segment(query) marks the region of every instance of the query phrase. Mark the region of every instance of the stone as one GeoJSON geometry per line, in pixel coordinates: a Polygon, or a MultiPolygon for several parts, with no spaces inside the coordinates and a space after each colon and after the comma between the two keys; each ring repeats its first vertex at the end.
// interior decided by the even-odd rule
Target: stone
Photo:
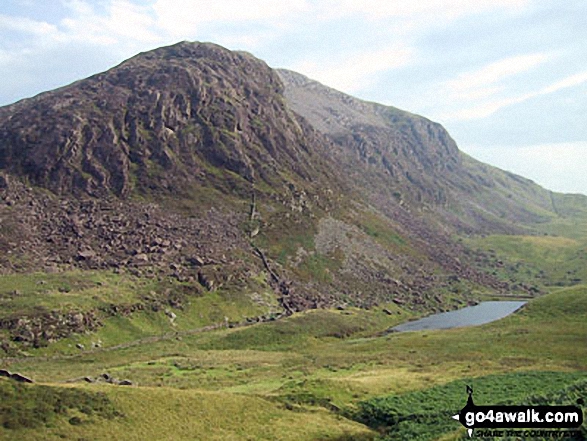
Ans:
{"type": "Polygon", "coordinates": [[[197,256],[191,256],[193,257],[188,257],[187,260],[188,263],[194,266],[203,266],[205,263],[203,259],[201,257],[197,256]]]}
{"type": "Polygon", "coordinates": [[[73,314],[71,317],[72,322],[77,325],[83,325],[84,321],[84,314],[80,312],[73,314]]]}
{"type": "Polygon", "coordinates": [[[214,288],[215,282],[203,273],[198,273],[198,282],[203,286],[210,291],[214,288]]]}
{"type": "Polygon", "coordinates": [[[89,249],[87,250],[83,250],[79,252],[77,256],[79,260],[89,260],[95,257],[96,257],[96,253],[93,250],[89,249]]]}

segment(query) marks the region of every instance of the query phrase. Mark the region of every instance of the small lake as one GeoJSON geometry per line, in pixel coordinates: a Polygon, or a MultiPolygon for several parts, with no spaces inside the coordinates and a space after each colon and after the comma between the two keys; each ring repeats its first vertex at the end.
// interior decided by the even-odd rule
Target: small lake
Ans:
{"type": "Polygon", "coordinates": [[[503,318],[511,314],[523,306],[527,302],[523,301],[486,301],[474,306],[468,307],[453,311],[435,314],[421,319],[401,324],[390,329],[390,331],[402,332],[411,331],[446,329],[460,327],[481,325],[487,323],[503,318]]]}

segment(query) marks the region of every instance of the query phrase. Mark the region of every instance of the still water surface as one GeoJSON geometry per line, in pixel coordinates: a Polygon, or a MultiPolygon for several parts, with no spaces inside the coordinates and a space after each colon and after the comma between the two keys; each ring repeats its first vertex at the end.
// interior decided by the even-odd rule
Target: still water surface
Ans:
{"type": "Polygon", "coordinates": [[[525,301],[487,301],[477,305],[453,311],[435,314],[418,320],[404,323],[394,327],[391,331],[403,332],[410,331],[444,329],[485,324],[505,317],[516,311],[526,303],[525,301]]]}

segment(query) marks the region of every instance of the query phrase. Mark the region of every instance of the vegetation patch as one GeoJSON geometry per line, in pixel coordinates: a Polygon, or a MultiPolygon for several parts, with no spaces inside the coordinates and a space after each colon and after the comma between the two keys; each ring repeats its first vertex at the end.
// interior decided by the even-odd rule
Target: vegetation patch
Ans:
{"type": "Polygon", "coordinates": [[[493,235],[469,240],[469,244],[483,253],[484,257],[478,264],[479,268],[490,267],[493,274],[501,279],[509,282],[515,288],[515,284],[529,284],[549,287],[556,286],[571,286],[587,281],[587,241],[558,236],[511,236],[493,235]]]}
{"type": "Polygon", "coordinates": [[[314,253],[308,255],[301,263],[296,270],[296,272],[302,280],[311,280],[323,283],[333,282],[333,273],[342,268],[344,257],[334,252],[332,256],[319,254],[314,252],[314,253]]]}
{"type": "Polygon", "coordinates": [[[359,220],[359,227],[368,235],[384,247],[394,250],[401,250],[408,253],[410,249],[405,239],[394,230],[384,218],[373,213],[369,212],[362,212],[359,220]]]}
{"type": "Polygon", "coordinates": [[[305,346],[314,342],[318,339],[332,338],[337,339],[345,339],[360,333],[382,329],[386,323],[391,323],[391,319],[383,313],[371,314],[365,311],[356,310],[342,311],[331,311],[317,310],[298,314],[290,318],[237,330],[224,335],[219,335],[208,342],[204,348],[209,349],[253,349],[276,350],[305,346]]]}
{"type": "Polygon", "coordinates": [[[587,392],[587,382],[581,373],[542,372],[526,372],[501,375],[493,375],[477,378],[465,378],[440,386],[436,386],[425,390],[373,399],[359,403],[353,418],[384,433],[382,440],[390,441],[401,440],[433,440],[443,434],[455,431],[460,426],[450,417],[459,411],[467,403],[466,385],[473,387],[475,403],[479,405],[484,404],[490,405],[499,404],[519,405],[558,404],[576,404],[576,399],[583,393],[587,392]]]}
{"type": "Polygon", "coordinates": [[[6,429],[15,430],[29,428],[36,428],[50,425],[57,419],[63,419],[68,420],[70,424],[75,425],[85,424],[96,419],[111,419],[122,416],[115,408],[104,393],[89,392],[78,388],[61,388],[39,385],[26,385],[10,380],[0,379],[0,425],[6,429]]]}
{"type": "Polygon", "coordinates": [[[298,214],[280,211],[270,215],[270,224],[261,229],[260,235],[255,238],[255,242],[258,247],[267,251],[268,256],[275,260],[282,265],[286,265],[290,257],[295,255],[300,247],[307,252],[315,250],[314,237],[317,231],[317,227],[314,222],[306,219],[298,214]]]}
{"type": "Polygon", "coordinates": [[[131,304],[139,301],[152,291],[158,291],[170,286],[162,287],[159,281],[151,279],[141,279],[128,275],[122,275],[106,271],[84,271],[80,270],[54,274],[42,273],[24,273],[5,275],[0,276],[0,319],[15,315],[19,317],[52,311],[71,311],[88,310],[112,305],[131,304]]]}

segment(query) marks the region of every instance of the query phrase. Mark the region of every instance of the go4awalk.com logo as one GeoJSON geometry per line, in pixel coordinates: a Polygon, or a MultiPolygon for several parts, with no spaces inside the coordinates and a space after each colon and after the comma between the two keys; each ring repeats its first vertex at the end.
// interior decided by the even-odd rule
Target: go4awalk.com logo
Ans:
{"type": "Polygon", "coordinates": [[[473,389],[467,385],[468,400],[464,408],[451,418],[459,421],[467,429],[470,438],[474,432],[476,436],[517,436],[525,438],[549,438],[558,439],[577,436],[581,433],[577,430],[583,422],[583,412],[578,406],[508,406],[502,405],[478,406],[473,403],[473,389]],[[544,429],[568,429],[563,431],[546,430],[544,429]]]}

